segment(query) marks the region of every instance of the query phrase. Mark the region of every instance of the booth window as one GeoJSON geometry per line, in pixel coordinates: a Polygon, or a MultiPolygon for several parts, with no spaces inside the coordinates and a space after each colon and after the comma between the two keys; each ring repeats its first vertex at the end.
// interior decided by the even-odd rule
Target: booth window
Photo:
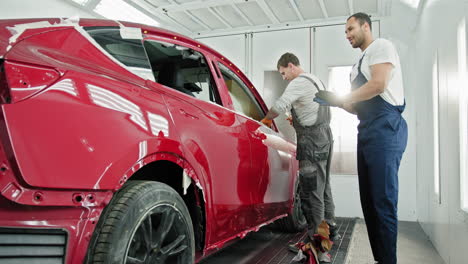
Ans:
{"type": "MultiPolygon", "coordinates": [[[[330,107],[332,116],[331,123],[331,127],[334,138],[333,156],[331,166],[331,174],[357,175],[357,127],[359,122],[356,115],[351,114],[341,109],[330,107]]],[[[349,78],[352,67],[350,66],[337,66],[335,67],[329,67],[329,72],[328,87],[333,87],[334,91],[339,94],[345,94],[350,92],[351,88],[349,78]]]]}

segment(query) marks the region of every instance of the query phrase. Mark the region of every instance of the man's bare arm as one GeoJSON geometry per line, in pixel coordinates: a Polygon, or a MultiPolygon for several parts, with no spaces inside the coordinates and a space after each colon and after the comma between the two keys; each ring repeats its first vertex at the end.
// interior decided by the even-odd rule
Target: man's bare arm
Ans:
{"type": "Polygon", "coordinates": [[[349,103],[343,103],[342,107],[341,108],[352,114],[356,115],[357,113],[354,108],[353,104],[349,103]]]}
{"type": "Polygon", "coordinates": [[[344,103],[354,103],[364,101],[372,98],[384,92],[386,88],[391,77],[391,72],[394,66],[390,63],[383,63],[379,64],[371,65],[371,79],[367,83],[345,96],[344,103]]]}

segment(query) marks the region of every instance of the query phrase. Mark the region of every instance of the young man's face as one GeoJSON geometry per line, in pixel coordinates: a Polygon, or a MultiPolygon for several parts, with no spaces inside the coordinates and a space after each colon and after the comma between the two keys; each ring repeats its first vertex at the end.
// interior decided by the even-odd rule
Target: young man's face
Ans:
{"type": "Polygon", "coordinates": [[[347,21],[347,22],[345,30],[346,36],[346,37],[352,46],[354,48],[358,48],[362,46],[364,44],[365,40],[365,29],[364,29],[367,24],[360,25],[359,20],[358,20],[353,17],[347,21]]]}
{"type": "Polygon", "coordinates": [[[293,68],[293,64],[289,62],[287,67],[284,67],[280,66],[278,71],[281,75],[283,79],[283,80],[292,81],[290,80],[294,79],[293,68]]]}

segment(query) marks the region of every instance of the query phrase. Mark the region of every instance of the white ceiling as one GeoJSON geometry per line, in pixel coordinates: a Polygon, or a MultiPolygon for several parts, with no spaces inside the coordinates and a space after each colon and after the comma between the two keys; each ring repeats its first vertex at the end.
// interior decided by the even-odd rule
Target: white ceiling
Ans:
{"type": "MultiPolygon", "coordinates": [[[[356,12],[365,12],[375,17],[381,17],[389,14],[391,0],[114,0],[113,2],[123,1],[160,23],[162,27],[167,27],[185,34],[193,36],[220,34],[238,31],[248,31],[272,28],[303,25],[335,23],[339,22],[343,23],[348,16],[356,12]]],[[[91,12],[102,0],[68,0],[91,12]]]]}

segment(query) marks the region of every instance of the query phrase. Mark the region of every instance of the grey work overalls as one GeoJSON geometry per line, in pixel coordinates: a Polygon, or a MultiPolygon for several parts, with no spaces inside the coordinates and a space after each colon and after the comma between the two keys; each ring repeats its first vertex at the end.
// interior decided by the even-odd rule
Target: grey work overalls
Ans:
{"type": "MultiPolygon", "coordinates": [[[[304,126],[300,124],[299,120],[294,108],[292,108],[293,125],[295,129],[297,137],[297,152],[296,159],[299,160],[300,170],[300,188],[301,207],[308,224],[308,229],[316,234],[318,225],[325,219],[329,222],[334,222],[335,218],[334,212],[335,208],[332,196],[330,184],[330,166],[333,144],[333,138],[330,126],[330,110],[328,106],[319,106],[317,117],[315,124],[311,126],[304,126]]],[[[319,88],[315,81],[309,77],[301,75],[300,77],[310,80],[319,91],[319,88]]]]}

